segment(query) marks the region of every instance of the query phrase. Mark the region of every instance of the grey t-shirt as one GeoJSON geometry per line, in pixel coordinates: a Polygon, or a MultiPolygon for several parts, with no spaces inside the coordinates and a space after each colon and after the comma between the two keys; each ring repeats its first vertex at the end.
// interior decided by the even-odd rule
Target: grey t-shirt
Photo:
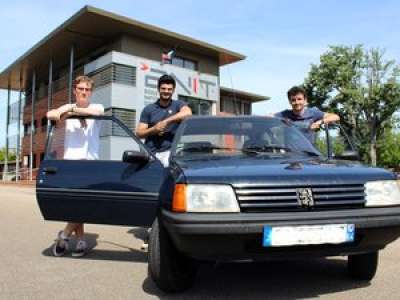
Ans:
{"type": "MultiPolygon", "coordinates": [[[[148,124],[149,128],[152,127],[159,122],[179,112],[182,107],[186,105],[186,103],[180,100],[171,100],[169,105],[166,107],[161,106],[158,99],[156,102],[148,105],[144,108],[141,114],[140,118],[140,122],[143,123],[148,124]]],[[[162,135],[151,135],[146,138],[145,144],[153,153],[166,151],[170,148],[177,129],[179,125],[178,123],[169,124],[165,131],[162,135]]]]}
{"type": "Polygon", "coordinates": [[[314,131],[310,129],[311,124],[324,118],[324,113],[316,107],[312,107],[310,108],[305,108],[302,114],[298,115],[294,114],[293,111],[288,109],[275,114],[276,117],[278,117],[291,120],[294,124],[306,137],[313,145],[315,143],[316,135],[314,131]]]}

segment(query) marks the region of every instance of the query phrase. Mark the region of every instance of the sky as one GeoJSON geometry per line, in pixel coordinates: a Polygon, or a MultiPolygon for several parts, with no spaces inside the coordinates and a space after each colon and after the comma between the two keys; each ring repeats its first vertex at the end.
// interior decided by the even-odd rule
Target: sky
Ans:
{"type": "MultiPolygon", "coordinates": [[[[378,48],[386,50],[385,59],[394,59],[400,64],[400,41],[399,37],[400,23],[400,3],[393,1],[354,0],[296,1],[283,0],[213,1],[206,0],[198,1],[138,1],[134,0],[92,1],[67,0],[49,1],[15,1],[2,1],[0,13],[0,70],[2,71],[40,40],[84,6],[90,5],[194,38],[243,54],[248,57],[243,61],[220,68],[221,85],[271,97],[271,100],[253,105],[253,113],[260,115],[276,112],[289,107],[286,97],[287,90],[294,85],[301,84],[309,71],[312,64],[318,64],[320,56],[332,45],[354,46],[361,43],[366,48],[378,48]]],[[[5,90],[0,90],[0,147],[5,144],[5,115],[7,94],[5,90]]],[[[12,93],[11,102],[16,101],[18,94],[12,93]]],[[[14,134],[15,128],[10,127],[10,134],[14,134]]]]}

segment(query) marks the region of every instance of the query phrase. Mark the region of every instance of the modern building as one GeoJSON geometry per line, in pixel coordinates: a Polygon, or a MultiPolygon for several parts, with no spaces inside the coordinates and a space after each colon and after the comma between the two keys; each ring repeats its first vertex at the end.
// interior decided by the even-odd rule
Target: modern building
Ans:
{"type": "MultiPolygon", "coordinates": [[[[17,163],[16,173],[25,171],[23,177],[34,178],[36,170],[44,156],[48,123],[45,115],[48,110],[74,101],[72,93],[72,79],[78,75],[83,74],[90,76],[95,82],[95,89],[92,96],[92,102],[104,104],[107,114],[120,118],[134,131],[138,118],[144,106],[155,101],[157,97],[157,79],[163,74],[169,74],[175,77],[177,84],[175,98],[187,101],[194,114],[217,114],[221,112],[233,114],[251,114],[251,104],[258,101],[268,100],[268,97],[220,87],[219,67],[245,59],[241,54],[182,35],[89,6],[85,6],[0,73],[0,88],[8,90],[8,109],[6,129],[6,149],[15,149],[17,156],[16,162],[22,161],[22,167],[17,163]],[[10,104],[10,91],[19,91],[19,101],[10,104]],[[9,135],[9,126],[17,126],[17,134],[9,135]],[[166,63],[165,58],[172,50],[173,54],[166,63]]],[[[4,172],[10,170],[5,162],[4,172]]]]}

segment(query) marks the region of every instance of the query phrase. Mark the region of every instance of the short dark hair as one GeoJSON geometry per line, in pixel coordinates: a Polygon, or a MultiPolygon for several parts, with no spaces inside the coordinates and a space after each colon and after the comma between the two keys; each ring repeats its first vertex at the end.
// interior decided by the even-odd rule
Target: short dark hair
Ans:
{"type": "Polygon", "coordinates": [[[287,95],[288,99],[290,100],[291,97],[296,95],[299,94],[303,94],[303,95],[306,99],[307,97],[306,91],[302,87],[298,86],[294,86],[288,90],[287,95]]]}
{"type": "Polygon", "coordinates": [[[176,83],[174,78],[172,76],[165,74],[166,75],[162,75],[158,80],[158,89],[160,89],[161,85],[164,84],[172,84],[174,88],[176,87],[176,83]]]}

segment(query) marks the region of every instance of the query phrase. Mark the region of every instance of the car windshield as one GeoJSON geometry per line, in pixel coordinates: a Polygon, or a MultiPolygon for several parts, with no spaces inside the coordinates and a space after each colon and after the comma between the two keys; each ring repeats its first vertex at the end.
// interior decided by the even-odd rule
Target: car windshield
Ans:
{"type": "Polygon", "coordinates": [[[224,156],[251,155],[277,157],[298,156],[315,157],[321,155],[319,151],[306,139],[304,135],[293,126],[282,120],[277,118],[259,117],[195,117],[186,120],[179,129],[172,151],[172,156],[181,159],[187,159],[200,158],[206,156],[220,157],[224,156]]]}

